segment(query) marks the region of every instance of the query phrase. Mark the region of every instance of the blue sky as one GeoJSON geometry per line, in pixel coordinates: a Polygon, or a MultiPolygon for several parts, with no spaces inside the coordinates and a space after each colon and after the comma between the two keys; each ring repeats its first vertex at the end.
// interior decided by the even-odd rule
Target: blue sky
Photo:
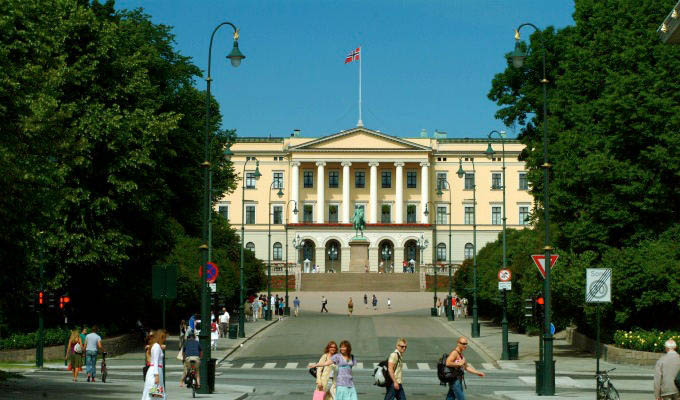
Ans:
{"type": "MultiPolygon", "coordinates": [[[[486,98],[493,76],[505,68],[504,54],[514,48],[513,31],[521,22],[532,22],[540,27],[552,26],[561,27],[573,24],[573,2],[565,0],[302,0],[240,1],[210,0],[117,0],[116,7],[129,9],[142,7],[154,22],[173,26],[177,51],[187,56],[202,70],[207,70],[208,47],[211,32],[221,21],[229,21],[240,27],[241,35],[239,45],[246,58],[238,69],[231,67],[225,58],[232,46],[230,27],[223,27],[216,35],[213,51],[211,92],[219,102],[223,116],[223,128],[236,130],[240,136],[287,136],[295,129],[301,129],[302,136],[316,137],[355,127],[358,119],[358,63],[344,64],[344,56],[357,45],[362,47],[363,120],[365,127],[401,137],[417,137],[424,128],[431,134],[435,129],[447,132],[449,137],[484,137],[491,129],[506,129],[512,137],[514,129],[505,127],[493,116],[498,107],[486,98]]],[[[204,91],[205,81],[199,80],[196,85],[204,91]]],[[[523,38],[527,38],[531,30],[522,31],[523,38]]]]}

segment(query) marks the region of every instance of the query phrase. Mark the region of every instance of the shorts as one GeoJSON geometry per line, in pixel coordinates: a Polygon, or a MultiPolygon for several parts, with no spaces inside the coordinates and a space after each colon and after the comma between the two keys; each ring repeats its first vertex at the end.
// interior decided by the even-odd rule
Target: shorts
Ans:
{"type": "Polygon", "coordinates": [[[197,371],[199,370],[201,362],[200,358],[197,356],[190,356],[185,358],[184,363],[184,372],[185,376],[189,371],[191,366],[191,361],[195,361],[195,367],[197,371]]]}

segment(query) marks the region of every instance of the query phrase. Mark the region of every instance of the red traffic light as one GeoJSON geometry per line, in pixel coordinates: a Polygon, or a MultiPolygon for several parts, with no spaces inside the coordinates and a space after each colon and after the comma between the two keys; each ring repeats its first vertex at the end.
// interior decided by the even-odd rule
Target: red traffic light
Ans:
{"type": "Polygon", "coordinates": [[[536,299],[536,303],[540,305],[544,305],[545,304],[544,299],[543,297],[539,297],[536,299]]]}
{"type": "Polygon", "coordinates": [[[40,291],[38,296],[38,300],[40,305],[44,304],[44,292],[42,291],[40,291]]]}
{"type": "Polygon", "coordinates": [[[66,303],[70,303],[70,297],[68,296],[63,296],[63,302],[66,303]]]}
{"type": "Polygon", "coordinates": [[[59,308],[62,309],[64,308],[64,298],[62,295],[59,299],[59,308]]]}

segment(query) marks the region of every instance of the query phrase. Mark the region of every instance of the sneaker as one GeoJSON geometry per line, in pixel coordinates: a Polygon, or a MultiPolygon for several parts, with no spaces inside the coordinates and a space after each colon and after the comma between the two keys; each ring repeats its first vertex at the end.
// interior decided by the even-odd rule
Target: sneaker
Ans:
{"type": "Polygon", "coordinates": [[[94,382],[95,382],[95,378],[93,376],[91,381],[94,382]]]}
{"type": "Polygon", "coordinates": [[[89,375],[87,378],[87,382],[90,382],[91,378],[89,375]]]}

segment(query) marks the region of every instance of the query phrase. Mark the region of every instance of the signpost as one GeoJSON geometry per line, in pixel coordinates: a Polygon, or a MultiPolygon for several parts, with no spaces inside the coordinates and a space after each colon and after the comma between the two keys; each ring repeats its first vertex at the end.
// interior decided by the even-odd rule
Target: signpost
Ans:
{"type": "Polygon", "coordinates": [[[595,303],[596,309],[596,326],[597,330],[596,337],[596,374],[599,374],[600,352],[600,316],[599,303],[611,303],[611,279],[612,269],[598,269],[588,268],[586,271],[586,290],[585,299],[586,303],[595,303]]]}
{"type": "Polygon", "coordinates": [[[164,330],[166,326],[166,320],[165,316],[166,312],[166,299],[176,299],[177,265],[155,265],[152,270],[152,298],[162,300],[162,325],[164,330]]]}
{"type": "MultiPolygon", "coordinates": [[[[543,278],[545,279],[546,274],[545,273],[545,255],[532,255],[531,257],[534,262],[536,265],[543,278]]],[[[553,254],[549,257],[551,258],[550,265],[551,271],[554,266],[559,256],[560,255],[554,254],[553,254]]]]}
{"type": "MultiPolygon", "coordinates": [[[[219,271],[218,267],[215,263],[211,262],[207,262],[209,263],[206,263],[207,278],[207,282],[212,283],[216,281],[218,274],[219,276],[219,271]]],[[[203,276],[202,275],[202,267],[199,267],[199,277],[203,276]]]]}
{"type": "Polygon", "coordinates": [[[507,305],[507,291],[512,289],[511,281],[512,274],[510,270],[505,268],[499,270],[498,275],[499,282],[498,283],[498,290],[502,292],[503,302],[502,331],[502,349],[501,360],[509,360],[508,337],[507,305]]]}
{"type": "Polygon", "coordinates": [[[500,271],[499,269],[498,275],[499,281],[503,282],[507,282],[511,280],[512,275],[511,271],[508,269],[501,269],[500,271]]]}

